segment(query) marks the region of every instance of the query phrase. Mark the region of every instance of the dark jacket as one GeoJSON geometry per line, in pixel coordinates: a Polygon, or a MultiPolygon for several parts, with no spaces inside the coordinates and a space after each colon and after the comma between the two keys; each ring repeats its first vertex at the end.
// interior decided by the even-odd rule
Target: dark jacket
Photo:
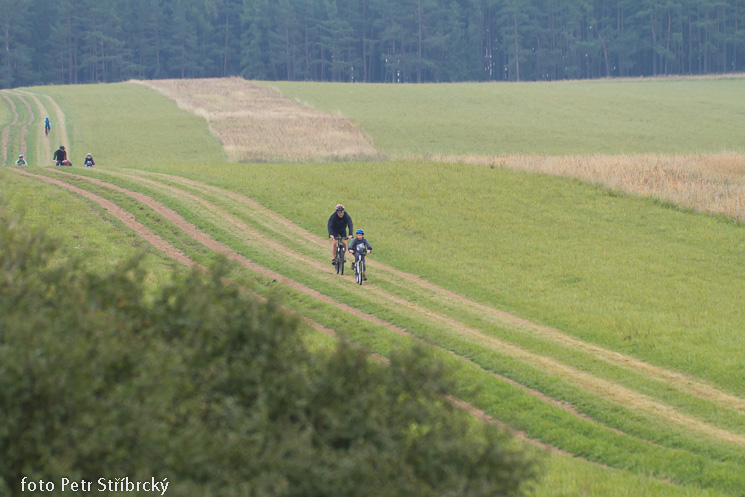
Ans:
{"type": "Polygon", "coordinates": [[[84,161],[84,166],[95,166],[95,163],[92,157],[89,157],[87,155],[84,161]]]}
{"type": "Polygon", "coordinates": [[[54,160],[60,162],[61,162],[67,159],[67,154],[65,150],[59,149],[54,153],[53,161],[54,160]]]}
{"type": "Polygon", "coordinates": [[[364,253],[368,250],[372,251],[372,247],[363,235],[363,237],[361,240],[355,237],[348,245],[348,251],[353,254],[354,254],[357,249],[364,253]]]}
{"type": "Polygon", "coordinates": [[[331,216],[328,221],[328,234],[331,236],[340,235],[345,238],[345,229],[348,228],[350,236],[353,232],[353,223],[351,217],[347,212],[344,212],[344,216],[340,218],[335,211],[331,216]]]}

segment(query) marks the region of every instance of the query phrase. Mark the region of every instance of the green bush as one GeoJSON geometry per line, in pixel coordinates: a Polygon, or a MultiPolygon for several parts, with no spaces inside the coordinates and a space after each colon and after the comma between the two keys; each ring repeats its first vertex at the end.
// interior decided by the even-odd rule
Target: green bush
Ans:
{"type": "Polygon", "coordinates": [[[42,480],[56,487],[49,495],[62,495],[62,480],[90,482],[89,491],[98,492],[100,481],[167,482],[170,496],[336,496],[521,495],[537,474],[537,464],[495,427],[478,422],[443,399],[449,390],[448,373],[428,359],[422,350],[400,352],[384,367],[342,341],[331,351],[310,353],[303,343],[304,326],[272,302],[264,303],[222,282],[227,269],[219,264],[207,274],[174,274],[171,281],[153,295],[145,296],[142,284],[145,275],[137,259],[101,275],[87,272],[79,260],[59,252],[57,245],[42,234],[28,234],[21,222],[0,208],[0,413],[0,495],[29,495],[27,483],[42,480]]]}

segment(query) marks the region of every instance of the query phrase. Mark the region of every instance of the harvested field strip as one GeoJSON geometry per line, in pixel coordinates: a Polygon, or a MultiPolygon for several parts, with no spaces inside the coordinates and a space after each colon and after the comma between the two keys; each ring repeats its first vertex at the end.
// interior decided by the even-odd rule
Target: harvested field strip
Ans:
{"type": "Polygon", "coordinates": [[[156,90],[177,103],[180,107],[206,119],[213,133],[219,137],[231,161],[248,162],[265,162],[269,160],[310,161],[325,161],[375,158],[381,156],[354,123],[345,118],[310,109],[282,96],[278,91],[234,77],[219,79],[204,79],[135,81],[156,90]]]}
{"type": "MultiPolygon", "coordinates": [[[[641,372],[648,377],[667,384],[682,392],[717,404],[724,408],[733,409],[745,415],[745,399],[729,394],[703,382],[697,378],[649,364],[629,356],[588,343],[554,328],[541,325],[478,302],[473,301],[411,274],[400,271],[371,259],[368,265],[372,270],[386,272],[388,280],[443,304],[449,304],[478,315],[495,325],[502,326],[521,332],[530,333],[566,346],[585,351],[596,359],[625,369],[631,372],[641,372]]],[[[315,235],[268,209],[253,200],[241,195],[222,189],[179,177],[149,173],[143,174],[173,183],[191,186],[201,195],[210,194],[229,199],[247,207],[254,212],[253,220],[259,224],[279,235],[285,236],[289,233],[323,249],[327,249],[327,243],[315,235]]]]}
{"type": "Polygon", "coordinates": [[[504,157],[460,156],[438,155],[427,159],[439,162],[472,164],[565,177],[574,177],[584,181],[637,195],[656,197],[704,212],[726,215],[741,222],[745,220],[745,155],[733,153],[722,153],[713,155],[694,154],[673,156],[669,155],[572,156],[554,157],[520,155],[504,157]]]}
{"type": "MultiPolygon", "coordinates": [[[[403,310],[414,311],[432,324],[440,325],[454,333],[493,351],[502,353],[534,366],[538,365],[545,371],[575,383],[581,387],[618,403],[646,411],[669,422],[724,440],[739,444],[745,444],[745,437],[707,424],[677,412],[669,406],[659,403],[648,397],[563,364],[553,359],[535,354],[499,339],[487,335],[480,330],[467,326],[461,322],[411,303],[382,290],[373,285],[369,285],[367,290],[378,295],[388,305],[395,304],[403,310]]],[[[187,198],[207,208],[232,227],[237,227],[241,236],[249,236],[257,243],[279,252],[287,249],[284,246],[252,230],[239,219],[198,197],[163,184],[160,189],[169,191],[172,196],[180,198],[187,198]]],[[[314,267],[319,274],[328,276],[329,271],[325,265],[300,254],[294,254],[292,261],[297,267],[314,267]]],[[[232,258],[236,257],[223,247],[219,247],[210,241],[208,247],[232,258]]],[[[150,180],[140,180],[152,186],[150,180]]],[[[189,234],[194,237],[202,235],[189,234]]]]}

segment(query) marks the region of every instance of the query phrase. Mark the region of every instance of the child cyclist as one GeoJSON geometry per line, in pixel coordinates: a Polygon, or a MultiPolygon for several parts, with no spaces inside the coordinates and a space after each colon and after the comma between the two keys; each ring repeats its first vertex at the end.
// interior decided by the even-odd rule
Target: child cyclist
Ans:
{"type": "MultiPolygon", "coordinates": [[[[364,236],[364,230],[358,229],[356,232],[356,238],[351,241],[348,246],[348,250],[355,255],[359,254],[363,257],[371,252],[372,248],[369,242],[364,236]]],[[[363,271],[363,280],[366,281],[367,279],[365,274],[363,271]]],[[[355,264],[353,261],[352,266],[353,272],[355,268],[355,264]]]]}
{"type": "Polygon", "coordinates": [[[21,154],[16,162],[16,165],[21,166],[26,166],[27,164],[27,163],[23,154],[21,154]]]}

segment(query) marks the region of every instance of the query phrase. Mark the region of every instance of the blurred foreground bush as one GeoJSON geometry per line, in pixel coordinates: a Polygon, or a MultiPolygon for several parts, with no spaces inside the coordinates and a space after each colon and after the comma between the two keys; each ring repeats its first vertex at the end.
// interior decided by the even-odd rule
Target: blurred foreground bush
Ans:
{"type": "Polygon", "coordinates": [[[445,373],[419,350],[402,352],[383,367],[341,341],[331,353],[312,354],[303,346],[301,324],[272,303],[264,304],[220,282],[225,271],[218,265],[208,277],[197,272],[176,276],[154,296],[145,298],[141,281],[145,275],[136,260],[103,274],[90,274],[41,234],[28,234],[20,221],[0,209],[0,495],[21,496],[21,480],[54,482],[57,491],[44,495],[61,495],[61,479],[93,481],[91,492],[98,492],[97,480],[128,477],[132,481],[168,480],[168,496],[470,496],[509,496],[522,494],[536,474],[536,464],[495,428],[477,422],[442,399],[449,389],[445,373]]]}

